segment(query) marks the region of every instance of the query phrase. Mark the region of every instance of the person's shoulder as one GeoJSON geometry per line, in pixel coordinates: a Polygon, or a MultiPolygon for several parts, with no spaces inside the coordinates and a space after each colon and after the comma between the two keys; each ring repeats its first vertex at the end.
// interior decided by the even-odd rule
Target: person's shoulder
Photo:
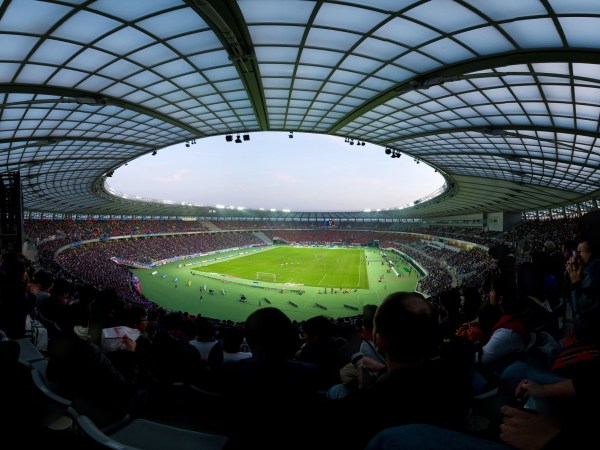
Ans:
{"type": "Polygon", "coordinates": [[[222,362],[220,366],[220,370],[224,372],[238,372],[249,371],[255,369],[259,365],[254,357],[250,356],[251,357],[240,359],[229,359],[222,362]]]}
{"type": "Polygon", "coordinates": [[[600,275],[600,258],[595,258],[589,262],[586,266],[586,271],[591,272],[595,275],[600,275]]]}

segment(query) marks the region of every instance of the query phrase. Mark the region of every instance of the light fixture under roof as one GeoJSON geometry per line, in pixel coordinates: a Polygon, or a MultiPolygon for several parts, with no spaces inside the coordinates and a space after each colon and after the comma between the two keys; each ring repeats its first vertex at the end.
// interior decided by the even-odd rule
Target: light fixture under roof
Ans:
{"type": "Polygon", "coordinates": [[[505,130],[501,129],[488,128],[484,128],[482,131],[484,134],[492,136],[505,136],[509,134],[509,132],[505,130]]]}
{"type": "Polygon", "coordinates": [[[106,98],[97,97],[89,96],[81,96],[74,99],[77,104],[86,105],[104,106],[108,103],[108,99],[106,98]]]}

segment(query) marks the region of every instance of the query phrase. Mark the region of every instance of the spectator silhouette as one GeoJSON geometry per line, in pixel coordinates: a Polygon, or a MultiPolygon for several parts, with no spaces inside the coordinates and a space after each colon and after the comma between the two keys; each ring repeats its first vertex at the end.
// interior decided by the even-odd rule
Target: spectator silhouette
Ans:
{"type": "Polygon", "coordinates": [[[206,365],[202,362],[199,352],[189,342],[198,333],[192,321],[184,320],[181,313],[173,312],[165,315],[162,319],[163,329],[156,332],[152,344],[152,353],[156,364],[159,381],[165,389],[169,389],[174,383],[199,384],[203,381],[206,375],[206,365]]]}
{"type": "MultiPolygon", "coordinates": [[[[507,450],[511,449],[530,450],[536,449],[553,450],[573,449],[588,450],[597,448],[597,428],[600,418],[597,406],[600,398],[597,380],[600,375],[600,367],[597,363],[586,372],[580,373],[572,379],[550,380],[544,384],[525,379],[518,385],[515,394],[520,397],[534,399],[537,406],[542,399],[545,404],[552,403],[552,410],[544,409],[535,414],[512,406],[505,405],[500,408],[504,416],[500,429],[499,439],[505,443],[482,439],[478,437],[438,427],[421,424],[408,425],[388,428],[377,435],[367,445],[366,450],[507,450]],[[555,413],[562,410],[562,414],[555,413]]],[[[526,403],[532,407],[531,400],[526,403]]]]}
{"type": "Polygon", "coordinates": [[[7,253],[2,256],[2,260],[0,276],[0,330],[4,331],[8,337],[15,338],[22,338],[25,334],[26,322],[26,318],[33,308],[35,301],[35,296],[32,285],[29,281],[28,270],[27,265],[20,255],[16,253],[7,253]]]}
{"type": "Polygon", "coordinates": [[[313,405],[317,402],[318,370],[314,364],[291,360],[297,340],[297,331],[288,317],[278,309],[271,306],[254,311],[247,319],[245,325],[246,338],[252,352],[252,357],[236,361],[227,361],[222,364],[219,380],[222,382],[220,388],[230,403],[233,411],[242,412],[233,417],[234,432],[230,443],[232,448],[259,448],[263,449],[298,448],[308,448],[312,433],[297,433],[299,424],[306,419],[305,414],[314,409],[313,405]],[[266,416],[257,412],[266,411],[266,416]],[[268,431],[264,425],[268,421],[268,431]]]}
{"type": "Polygon", "coordinates": [[[333,411],[328,411],[328,417],[333,418],[336,426],[330,444],[337,447],[363,449],[369,439],[379,431],[393,425],[416,422],[426,422],[453,428],[461,428],[466,417],[471,396],[471,390],[467,367],[458,365],[444,358],[437,357],[436,353],[439,343],[437,332],[437,316],[430,302],[417,293],[397,292],[388,296],[375,312],[373,332],[377,349],[385,355],[387,373],[379,376],[374,384],[339,400],[333,400],[329,403],[333,411]]]}
{"type": "Polygon", "coordinates": [[[223,361],[231,361],[249,358],[252,356],[252,352],[241,351],[243,340],[244,342],[244,333],[243,329],[237,326],[229,326],[231,327],[226,327],[221,330],[220,335],[222,340],[223,350],[223,361]]]}
{"type": "Polygon", "coordinates": [[[335,325],[328,319],[322,315],[313,317],[305,321],[302,326],[304,343],[296,355],[296,360],[313,363],[320,369],[320,380],[319,385],[320,389],[326,389],[330,387],[334,384],[340,382],[340,377],[339,372],[341,368],[348,360],[348,356],[345,351],[348,345],[347,339],[338,336],[335,325]]]}
{"type": "Polygon", "coordinates": [[[92,343],[88,333],[89,311],[79,305],[68,306],[66,326],[50,343],[47,371],[48,379],[58,383],[63,396],[73,399],[77,411],[88,415],[98,422],[101,426],[105,426],[123,417],[123,415],[137,411],[145,402],[143,392],[138,391],[139,369],[136,352],[136,343],[129,338],[125,338],[126,349],[123,356],[129,360],[127,365],[120,369],[116,367],[98,345],[92,343]]]}

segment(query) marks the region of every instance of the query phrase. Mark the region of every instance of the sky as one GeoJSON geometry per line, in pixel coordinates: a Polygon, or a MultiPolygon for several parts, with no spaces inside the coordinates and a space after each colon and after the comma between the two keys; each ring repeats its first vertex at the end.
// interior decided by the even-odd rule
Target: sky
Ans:
{"type": "Polygon", "coordinates": [[[182,143],[158,151],[156,155],[145,155],[116,170],[108,182],[109,186],[131,198],[140,197],[207,206],[220,206],[251,209],[269,209],[299,211],[357,211],[395,208],[406,205],[432,193],[444,184],[443,177],[425,163],[416,164],[408,155],[393,159],[386,155],[383,147],[367,143],[363,146],[349,145],[342,137],[296,132],[291,140],[287,132],[250,133],[250,140],[241,143],[227,142],[223,136],[199,139],[188,148],[182,143]]]}

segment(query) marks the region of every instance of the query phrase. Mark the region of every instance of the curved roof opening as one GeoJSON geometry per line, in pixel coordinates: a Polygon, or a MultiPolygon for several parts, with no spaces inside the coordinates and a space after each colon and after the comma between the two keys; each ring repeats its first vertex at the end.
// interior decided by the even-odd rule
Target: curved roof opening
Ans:
{"type": "Polygon", "coordinates": [[[444,179],[434,168],[407,155],[391,158],[382,147],[354,139],[306,133],[261,132],[233,134],[187,141],[143,156],[118,169],[108,181],[107,190],[117,196],[132,199],[149,199],[202,206],[218,206],[227,208],[304,211],[353,211],[394,209],[412,204],[443,187],[444,179]]]}

